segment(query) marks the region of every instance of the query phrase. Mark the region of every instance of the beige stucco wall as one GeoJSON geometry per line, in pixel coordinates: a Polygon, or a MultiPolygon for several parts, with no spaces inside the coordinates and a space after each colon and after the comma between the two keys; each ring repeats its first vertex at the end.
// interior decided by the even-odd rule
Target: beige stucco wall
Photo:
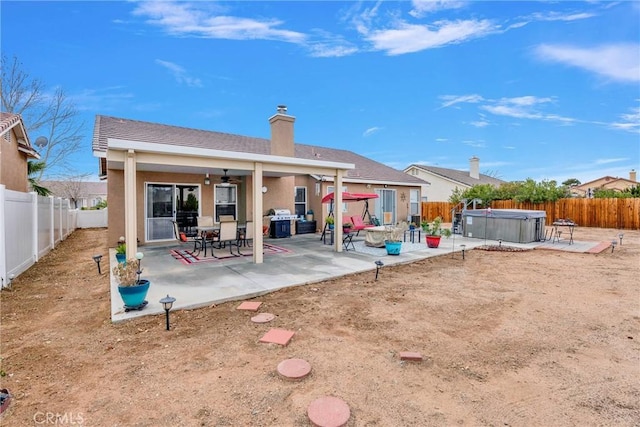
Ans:
{"type": "Polygon", "coordinates": [[[0,138],[0,183],[6,186],[6,189],[15,191],[26,192],[31,191],[28,184],[27,167],[27,156],[19,151],[17,147],[17,137],[13,129],[9,131],[12,134],[9,142],[4,137],[0,138]]]}

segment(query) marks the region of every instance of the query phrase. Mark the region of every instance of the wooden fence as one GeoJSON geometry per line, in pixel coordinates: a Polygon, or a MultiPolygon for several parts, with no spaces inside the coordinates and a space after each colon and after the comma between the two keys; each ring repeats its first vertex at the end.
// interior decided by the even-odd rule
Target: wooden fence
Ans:
{"type": "MultiPolygon", "coordinates": [[[[580,226],[587,227],[626,229],[640,230],[640,198],[614,198],[602,199],[573,198],[569,199],[561,199],[555,202],[535,203],[519,203],[512,200],[503,200],[491,202],[491,209],[511,209],[542,210],[546,211],[546,221],[548,226],[557,218],[570,219],[580,226]]],[[[452,222],[452,214],[453,204],[446,202],[422,202],[422,218],[430,220],[438,216],[442,217],[444,222],[452,222]]]]}

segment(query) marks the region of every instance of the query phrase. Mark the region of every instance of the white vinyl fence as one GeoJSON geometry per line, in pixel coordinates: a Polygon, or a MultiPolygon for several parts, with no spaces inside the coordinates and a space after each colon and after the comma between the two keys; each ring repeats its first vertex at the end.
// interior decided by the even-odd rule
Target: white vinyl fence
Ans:
{"type": "Polygon", "coordinates": [[[4,185],[0,185],[0,270],[1,288],[9,286],[11,280],[25,271],[67,237],[82,223],[82,227],[107,227],[107,214],[106,209],[101,211],[81,211],[70,208],[69,200],[56,197],[47,197],[39,196],[35,193],[25,193],[7,190],[4,185]]]}

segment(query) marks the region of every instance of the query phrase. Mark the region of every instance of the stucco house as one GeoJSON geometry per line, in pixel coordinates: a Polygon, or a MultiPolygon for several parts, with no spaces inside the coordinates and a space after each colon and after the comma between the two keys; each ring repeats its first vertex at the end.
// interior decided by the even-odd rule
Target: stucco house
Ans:
{"type": "MultiPolygon", "coordinates": [[[[217,219],[220,214],[232,214],[239,222],[253,221],[255,245],[261,247],[264,239],[262,228],[269,209],[285,209],[296,215],[305,215],[309,210],[313,210],[317,230],[322,227],[330,205],[320,203],[322,197],[337,188],[343,191],[377,193],[380,197],[370,202],[371,213],[392,223],[406,219],[413,209],[419,209],[421,180],[350,151],[296,143],[294,139],[294,117],[288,114],[285,106],[279,106],[276,113],[269,118],[271,138],[267,139],[152,123],[98,115],[94,127],[93,152],[99,160],[101,177],[107,178],[109,203],[108,236],[110,244],[114,245],[119,236],[125,236],[129,258],[135,253],[137,245],[173,240],[172,220],[180,218],[186,206],[198,216],[212,216],[217,219]]],[[[335,206],[343,207],[334,211],[336,223],[341,223],[344,216],[361,215],[362,203],[342,203],[342,191],[336,191],[335,206]]],[[[335,251],[341,251],[341,228],[336,228],[335,251]]],[[[262,263],[262,251],[254,251],[254,262],[262,263]]]]}
{"type": "Polygon", "coordinates": [[[453,191],[457,188],[461,190],[465,190],[479,184],[489,184],[497,187],[506,181],[483,174],[479,173],[479,158],[475,156],[469,159],[469,171],[465,171],[418,164],[414,164],[410,165],[404,169],[404,173],[414,177],[420,178],[428,183],[423,186],[421,193],[424,201],[437,202],[447,202],[453,191]]]}
{"type": "Polygon", "coordinates": [[[41,185],[51,191],[53,196],[69,199],[73,208],[81,209],[82,208],[91,208],[107,200],[107,182],[97,182],[85,181],[74,179],[63,181],[54,180],[46,181],[40,181],[41,185]]]}
{"type": "Polygon", "coordinates": [[[581,184],[577,186],[571,187],[571,194],[578,197],[587,197],[590,190],[594,191],[598,189],[607,189],[619,191],[623,191],[638,185],[636,172],[633,168],[629,173],[629,179],[617,177],[606,176],[581,184]]]}
{"type": "Polygon", "coordinates": [[[5,185],[6,189],[15,191],[26,192],[30,191],[27,170],[27,164],[29,159],[40,159],[39,155],[31,145],[24,123],[20,115],[11,113],[1,112],[0,115],[0,184],[5,185]]]}

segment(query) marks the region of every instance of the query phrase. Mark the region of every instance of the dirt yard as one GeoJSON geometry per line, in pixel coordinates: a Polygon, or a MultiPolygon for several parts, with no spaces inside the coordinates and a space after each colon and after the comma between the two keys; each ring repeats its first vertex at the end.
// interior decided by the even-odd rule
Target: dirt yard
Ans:
{"type": "MultiPolygon", "coordinates": [[[[270,324],[251,323],[253,313],[236,310],[238,302],[171,314],[172,330],[166,332],[164,315],[145,317],[118,324],[110,323],[108,276],[98,276],[91,254],[107,252],[106,230],[77,230],[54,251],[13,282],[12,289],[1,291],[1,357],[0,388],[8,388],[14,398],[0,419],[5,426],[64,425],[103,426],[308,426],[307,405],[318,397],[329,395],[344,399],[352,411],[347,426],[640,426],[640,231],[625,231],[623,245],[596,255],[542,250],[521,252],[467,251],[466,260],[448,254],[409,265],[382,268],[377,283],[372,272],[282,291],[261,297],[263,311],[278,316],[270,324]],[[291,357],[306,359],[312,366],[312,375],[298,382],[283,380],[275,370],[279,362],[291,357]],[[288,347],[257,342],[266,331],[273,327],[292,330],[296,333],[288,347]],[[418,351],[425,357],[422,362],[399,361],[400,351],[418,351]]],[[[579,229],[578,240],[611,240],[619,233],[615,230],[579,229]]]]}

